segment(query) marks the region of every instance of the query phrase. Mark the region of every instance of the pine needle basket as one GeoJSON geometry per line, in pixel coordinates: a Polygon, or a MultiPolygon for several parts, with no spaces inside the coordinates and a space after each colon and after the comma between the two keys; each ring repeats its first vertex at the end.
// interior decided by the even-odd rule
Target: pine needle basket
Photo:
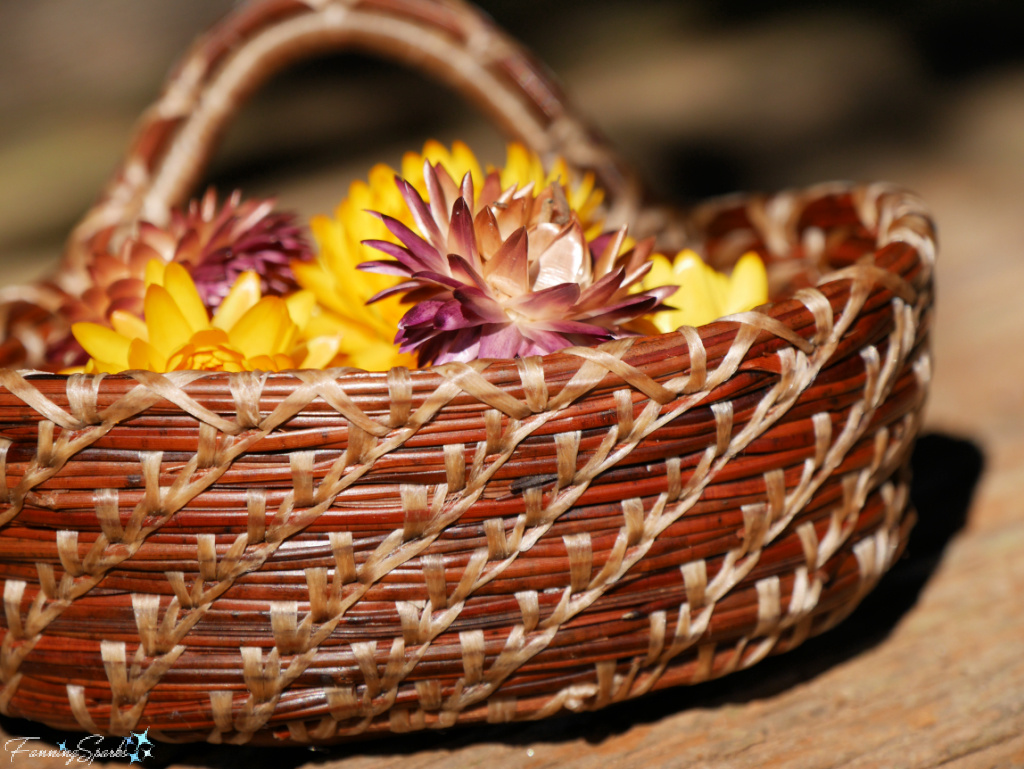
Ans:
{"type": "Polygon", "coordinates": [[[930,379],[929,336],[935,242],[930,217],[915,196],[886,185],[829,184],[771,195],[735,195],[678,215],[645,206],[633,173],[571,107],[542,67],[477,12],[462,4],[410,0],[268,1],[241,8],[197,42],[143,121],[127,159],[98,203],[72,234],[57,285],[42,284],[6,294],[0,378],[0,559],[4,609],[0,623],[0,711],[66,729],[123,735],[135,729],[167,741],[312,743],[478,722],[508,722],[606,706],[662,687],[699,682],[750,666],[835,625],[853,609],[902,551],[910,526],[907,466],[930,379]],[[595,171],[609,194],[609,216],[692,247],[721,269],[752,248],[769,265],[774,303],[706,325],[531,358],[372,373],[350,370],[234,374],[133,372],[114,376],[59,376],[32,369],[61,318],[53,310],[60,292],[82,290],[88,237],[103,227],[161,220],[191,192],[222,127],[255,86],[290,60],[346,46],[405,62],[447,82],[532,148],[595,171]]]}

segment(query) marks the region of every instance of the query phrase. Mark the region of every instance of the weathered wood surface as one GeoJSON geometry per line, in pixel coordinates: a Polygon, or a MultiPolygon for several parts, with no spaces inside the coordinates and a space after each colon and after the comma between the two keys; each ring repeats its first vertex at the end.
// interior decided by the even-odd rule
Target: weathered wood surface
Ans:
{"type": "MultiPolygon", "coordinates": [[[[927,425],[932,434],[916,454],[920,522],[907,556],[849,621],[791,654],[770,659],[753,670],[694,688],[673,690],[603,712],[568,716],[537,724],[395,738],[320,751],[159,745],[144,766],[193,767],[238,765],[332,769],[458,769],[472,767],[769,767],[820,769],[837,766],[980,769],[1024,766],[1024,402],[1024,358],[1020,336],[1024,328],[1023,219],[1019,213],[1024,194],[1024,148],[1019,139],[1024,113],[1024,73],[1005,71],[942,87],[940,99],[903,73],[903,95],[927,101],[928,141],[919,141],[914,130],[893,131],[889,143],[830,141],[791,168],[766,159],[753,175],[769,187],[839,176],[886,178],[916,189],[933,206],[940,228],[939,304],[935,331],[936,373],[927,425]]],[[[696,72],[738,95],[757,78],[737,73],[752,47],[769,62],[771,51],[796,51],[810,77],[825,64],[832,31],[797,27],[756,31],[694,46],[684,55],[668,47],[645,50],[559,69],[579,99],[620,142],[649,162],[658,155],[644,141],[666,135],[674,120],[682,131],[717,130],[728,147],[738,122],[761,123],[764,153],[796,141],[808,124],[827,136],[827,104],[813,102],[813,90],[794,82],[791,92],[804,99],[805,113],[778,122],[755,107],[702,99],[696,72]],[[703,108],[701,117],[656,100],[658,76],[674,86],[679,104],[703,108]],[[630,89],[629,65],[646,86],[630,89]]],[[[4,742],[11,736],[38,736],[37,747],[48,748],[69,737],[5,718],[0,721],[0,763],[41,769],[66,765],[63,760],[4,755],[4,742]]],[[[307,210],[319,210],[324,176],[284,183],[283,197],[307,210]]],[[[36,246],[23,238],[7,252],[31,254],[36,246]]],[[[19,183],[0,168],[3,186],[19,183]]],[[[74,219],[75,211],[57,214],[57,221],[74,219]]]]}

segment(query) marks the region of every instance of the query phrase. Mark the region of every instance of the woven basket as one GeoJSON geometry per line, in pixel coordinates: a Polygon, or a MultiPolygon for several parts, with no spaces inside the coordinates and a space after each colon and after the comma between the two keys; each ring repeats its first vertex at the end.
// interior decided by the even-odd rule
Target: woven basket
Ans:
{"type": "Polygon", "coordinates": [[[521,49],[464,5],[407,0],[308,3],[274,0],[239,10],[198,42],[144,121],[127,160],[100,202],[71,236],[60,290],[81,290],[86,239],[102,227],[160,220],[190,192],[221,127],[255,85],[287,62],[328,48],[355,47],[412,64],[451,83],[527,144],[596,171],[611,195],[612,215],[678,237],[721,268],[752,248],[767,262],[777,302],[708,325],[532,358],[373,373],[351,370],[232,374],[131,372],[115,376],[59,376],[31,370],[34,355],[60,325],[53,286],[31,286],[6,305],[0,395],[0,574],[4,581],[0,657],[0,711],[62,728],[123,735],[134,730],[172,741],[309,743],[475,722],[505,722],[602,707],[655,689],[718,677],[795,646],[845,617],[898,556],[913,518],[907,507],[907,465],[930,378],[928,342],[935,247],[931,222],[916,198],[887,186],[824,185],[801,191],[718,200],[674,220],[639,205],[639,186],[521,49]]]}

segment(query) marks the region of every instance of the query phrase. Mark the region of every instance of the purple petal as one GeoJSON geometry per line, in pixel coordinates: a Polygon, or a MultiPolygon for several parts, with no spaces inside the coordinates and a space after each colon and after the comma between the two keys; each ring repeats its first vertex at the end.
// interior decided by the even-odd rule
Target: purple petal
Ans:
{"type": "Polygon", "coordinates": [[[502,193],[500,181],[500,175],[498,171],[493,170],[486,175],[483,186],[475,201],[477,205],[478,210],[490,206],[502,193]]]}
{"type": "Polygon", "coordinates": [[[606,309],[603,312],[586,317],[588,322],[603,326],[609,326],[618,325],[653,311],[658,303],[656,298],[642,295],[637,295],[606,309]]]}
{"type": "Polygon", "coordinates": [[[581,303],[577,304],[580,317],[595,318],[599,317],[604,318],[616,312],[621,315],[624,311],[629,313],[630,319],[638,315],[668,309],[663,301],[675,293],[675,287],[666,286],[641,293],[620,295],[613,304],[603,306],[596,304],[586,306],[581,303]]]}
{"type": "Polygon", "coordinates": [[[475,195],[473,182],[471,174],[467,171],[462,180],[460,186],[460,195],[467,203],[471,213],[475,203],[475,195]]]}
{"type": "Polygon", "coordinates": [[[510,296],[516,296],[526,293],[529,289],[528,239],[526,227],[520,227],[507,238],[485,266],[485,276],[499,290],[510,296]]]}
{"type": "Polygon", "coordinates": [[[594,275],[603,276],[612,270],[626,236],[626,227],[622,226],[619,230],[607,233],[608,237],[600,237],[591,242],[591,252],[598,255],[594,265],[594,275]]]}
{"type": "Polygon", "coordinates": [[[670,297],[677,291],[679,287],[675,285],[667,285],[652,289],[643,292],[643,294],[655,297],[659,302],[663,302],[670,297]]]}
{"type": "Polygon", "coordinates": [[[473,317],[479,321],[497,323],[507,322],[508,318],[501,306],[487,294],[479,289],[469,286],[463,286],[453,292],[454,297],[464,305],[464,312],[467,317],[473,317]]]}
{"type": "Polygon", "coordinates": [[[441,300],[426,300],[417,304],[407,311],[400,321],[400,325],[404,328],[425,324],[434,325],[437,313],[443,310],[446,304],[451,303],[441,300]]]}
{"type": "Polygon", "coordinates": [[[396,175],[395,182],[418,228],[436,250],[443,250],[444,239],[440,229],[429,208],[412,185],[400,177],[396,175]]]}
{"type": "MultiPolygon", "coordinates": [[[[391,233],[397,237],[407,249],[410,255],[419,261],[424,268],[442,272],[446,265],[440,253],[419,235],[397,219],[381,214],[376,214],[391,233]]],[[[399,258],[396,254],[390,254],[399,258]]]]}
{"type": "Polygon", "coordinates": [[[473,265],[480,265],[480,259],[473,224],[473,216],[465,198],[460,197],[455,202],[452,208],[451,221],[447,242],[447,252],[462,256],[473,265]]]}
{"type": "Polygon", "coordinates": [[[443,303],[441,307],[434,316],[433,320],[433,324],[436,329],[443,331],[450,331],[454,329],[459,329],[478,324],[468,318],[463,314],[464,306],[458,299],[453,299],[443,303]]]}
{"type": "Polygon", "coordinates": [[[579,321],[571,320],[557,320],[536,325],[535,327],[543,330],[555,332],[561,334],[568,334],[607,337],[609,336],[607,330],[591,324],[579,321]]]}
{"type": "Polygon", "coordinates": [[[412,254],[408,248],[399,245],[390,241],[380,241],[372,239],[368,239],[365,241],[359,241],[359,246],[368,246],[376,251],[379,251],[393,257],[404,264],[414,260],[419,264],[419,260],[412,254]]]}
{"type": "MultiPolygon", "coordinates": [[[[632,285],[643,279],[653,267],[653,262],[646,261],[632,269],[627,263],[626,268],[626,275],[623,280],[623,286],[627,287],[632,285]]],[[[632,258],[630,258],[629,262],[632,262],[632,258]]]]}
{"type": "Polygon", "coordinates": [[[546,318],[564,313],[576,303],[580,295],[580,287],[578,283],[563,283],[543,290],[525,294],[509,302],[508,307],[529,317],[542,317],[546,318]]]}
{"type": "Polygon", "coordinates": [[[409,327],[400,327],[394,341],[400,345],[401,351],[406,352],[428,343],[436,337],[436,331],[433,326],[424,324],[424,325],[409,327]]]}
{"type": "Polygon", "coordinates": [[[560,334],[533,327],[527,327],[521,329],[524,336],[532,343],[521,355],[545,354],[572,346],[572,342],[560,334]]]}
{"type": "Polygon", "coordinates": [[[627,276],[627,282],[631,282],[636,279],[633,276],[637,274],[642,275],[648,271],[652,265],[649,258],[654,249],[655,241],[654,237],[648,237],[638,242],[629,253],[626,266],[627,276]]]}
{"type": "Polygon", "coordinates": [[[396,262],[379,260],[381,261],[373,261],[363,262],[357,265],[356,269],[362,271],[395,276],[407,277],[412,274],[412,270],[405,265],[396,262]]]}
{"type": "Polygon", "coordinates": [[[624,274],[624,270],[620,268],[605,275],[582,292],[577,305],[584,308],[603,306],[621,287],[621,280],[624,274]]]}
{"type": "Polygon", "coordinates": [[[464,329],[451,337],[439,336],[432,340],[422,348],[419,360],[421,366],[432,362],[438,364],[453,361],[469,362],[479,357],[479,344],[480,330],[478,326],[472,328],[464,329]],[[429,355],[423,354],[429,351],[429,355]]]}
{"type": "Polygon", "coordinates": [[[448,275],[430,271],[421,271],[412,274],[413,279],[434,283],[448,288],[457,289],[465,285],[462,281],[448,275]]]}
{"type": "Polygon", "coordinates": [[[382,290],[368,299],[365,304],[371,304],[394,295],[398,294],[420,287],[420,283],[413,281],[407,281],[382,290]]]}
{"type": "Polygon", "coordinates": [[[449,205],[440,180],[438,176],[438,170],[429,163],[425,158],[423,171],[429,199],[430,211],[440,232],[444,232],[449,229],[450,223],[448,215],[449,205]]]}
{"type": "Polygon", "coordinates": [[[514,358],[521,349],[529,344],[515,324],[508,323],[506,324],[489,324],[483,327],[479,345],[479,358],[514,358]]]}
{"type": "Polygon", "coordinates": [[[476,269],[464,258],[457,254],[448,254],[449,269],[452,276],[460,280],[465,284],[472,283],[482,290],[486,291],[488,287],[486,282],[476,269]]]}

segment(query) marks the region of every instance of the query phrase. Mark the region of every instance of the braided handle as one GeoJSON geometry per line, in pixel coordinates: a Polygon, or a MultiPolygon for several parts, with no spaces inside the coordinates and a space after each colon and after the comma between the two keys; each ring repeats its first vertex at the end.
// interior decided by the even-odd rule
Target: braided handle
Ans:
{"type": "Polygon", "coordinates": [[[98,202],[72,232],[67,245],[61,278],[64,288],[77,293],[85,283],[89,239],[107,227],[126,227],[141,219],[163,224],[173,206],[183,203],[196,184],[224,128],[248,96],[271,75],[293,61],[329,50],[356,49],[396,61],[434,76],[474,102],[507,133],[544,155],[558,153],[576,168],[593,171],[609,196],[609,222],[622,221],[637,213],[642,191],[637,179],[597,132],[575,112],[545,69],[477,10],[460,0],[258,0],[233,13],[199,39],[171,75],[160,98],[143,115],[129,152],[98,202]]]}

